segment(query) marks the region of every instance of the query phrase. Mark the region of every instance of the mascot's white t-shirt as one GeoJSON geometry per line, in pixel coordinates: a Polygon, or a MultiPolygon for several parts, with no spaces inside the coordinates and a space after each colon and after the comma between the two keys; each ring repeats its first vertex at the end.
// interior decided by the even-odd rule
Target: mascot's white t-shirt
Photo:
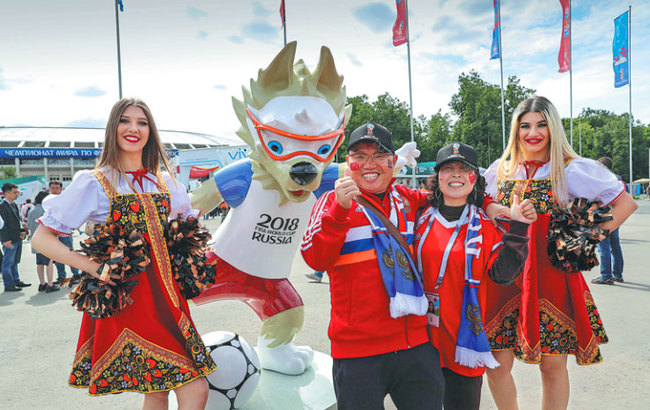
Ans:
{"type": "Polygon", "coordinates": [[[278,207],[280,192],[264,189],[259,181],[253,180],[250,159],[245,159],[232,164],[215,174],[214,178],[218,188],[224,199],[231,209],[225,221],[213,236],[211,246],[219,257],[238,269],[251,275],[264,278],[275,279],[288,278],[295,255],[307,226],[311,212],[317,196],[333,188],[334,181],[338,178],[338,165],[330,165],[324,173],[321,185],[310,198],[300,204],[289,201],[278,207]]]}

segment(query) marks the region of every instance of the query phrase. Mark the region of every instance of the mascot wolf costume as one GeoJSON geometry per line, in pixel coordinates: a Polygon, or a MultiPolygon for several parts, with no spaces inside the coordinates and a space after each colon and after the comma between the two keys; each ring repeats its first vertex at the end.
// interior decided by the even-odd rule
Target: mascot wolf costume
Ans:
{"type": "Polygon", "coordinates": [[[319,64],[312,74],[301,60],[294,64],[296,41],[286,45],[266,69],[259,72],[257,81],[251,80],[250,91],[243,87],[243,102],[233,98],[234,109],[242,125],[237,133],[252,149],[248,159],[241,160],[224,168],[192,194],[192,206],[207,213],[224,199],[231,209],[228,216],[213,237],[212,246],[218,258],[216,283],[193,301],[198,304],[215,300],[240,299],[251,307],[264,323],[257,343],[263,367],[287,374],[302,374],[311,363],[314,354],[308,346],[296,346],[291,342],[303,325],[304,311],[302,300],[287,278],[317,195],[332,189],[334,181],[339,177],[339,166],[329,165],[344,137],[344,128],[351,113],[351,106],[345,106],[346,96],[343,77],[338,74],[330,50],[322,46],[319,64]]]}
{"type": "MultiPolygon", "coordinates": [[[[213,237],[211,244],[217,259],[216,283],[193,300],[198,304],[227,299],[239,299],[251,307],[263,322],[257,345],[262,367],[286,374],[301,374],[312,364],[313,352],[308,346],[295,346],[292,341],[304,322],[304,307],[301,298],[287,279],[298,247],[307,226],[311,210],[318,196],[334,188],[334,182],[343,173],[344,167],[331,163],[344,137],[344,129],[353,107],[345,105],[346,95],[342,77],[337,72],[329,49],[322,46],[319,63],[312,74],[301,60],[294,64],[296,41],[285,46],[266,69],[259,72],[257,81],[251,80],[250,91],[243,87],[243,102],[233,98],[233,106],[242,126],[236,134],[253,149],[248,158],[226,166],[191,194],[193,207],[206,214],[224,200],[232,209],[213,237]]],[[[413,145],[397,154],[417,155],[413,145]]]]}

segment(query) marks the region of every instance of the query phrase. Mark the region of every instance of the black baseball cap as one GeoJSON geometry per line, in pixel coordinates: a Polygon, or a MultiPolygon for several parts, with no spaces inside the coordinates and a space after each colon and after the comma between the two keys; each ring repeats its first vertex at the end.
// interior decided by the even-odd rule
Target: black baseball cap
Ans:
{"type": "Polygon", "coordinates": [[[475,169],[478,169],[477,156],[476,152],[472,146],[459,142],[454,142],[443,147],[437,152],[435,170],[438,171],[443,164],[452,161],[459,161],[475,169]]]}
{"type": "Polygon", "coordinates": [[[350,139],[348,149],[349,150],[358,143],[363,142],[371,142],[376,144],[381,151],[388,152],[394,154],[395,150],[392,138],[390,131],[381,125],[371,121],[355,129],[350,135],[350,139]]]}

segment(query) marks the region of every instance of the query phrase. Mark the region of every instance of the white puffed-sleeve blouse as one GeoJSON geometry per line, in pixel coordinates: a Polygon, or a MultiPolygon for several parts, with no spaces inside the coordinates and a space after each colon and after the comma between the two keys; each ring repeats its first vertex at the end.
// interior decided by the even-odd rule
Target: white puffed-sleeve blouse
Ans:
{"type": "MultiPolygon", "coordinates": [[[[59,195],[50,195],[43,200],[44,215],[39,219],[40,223],[62,235],[69,234],[89,220],[95,223],[102,224],[107,220],[110,210],[110,200],[100,182],[93,174],[93,170],[83,170],[76,173],[70,185],[59,195]]],[[[176,218],[179,214],[185,217],[191,215],[196,216],[199,212],[192,209],[190,197],[181,182],[173,179],[167,172],[162,175],[170,195],[171,210],[170,219],[176,218]]],[[[109,178],[117,176],[119,181],[110,180],[119,194],[132,194],[134,192],[122,175],[117,172],[111,173],[111,168],[105,167],[100,170],[109,178]]],[[[138,183],[131,183],[136,188],[136,192],[160,192],[156,184],[143,177],[142,186],[142,191],[138,183]]],[[[146,175],[156,182],[156,176],[150,172],[146,175]]]]}
{"type": "MultiPolygon", "coordinates": [[[[565,168],[565,175],[569,202],[577,198],[585,198],[592,201],[597,200],[602,202],[603,206],[607,206],[616,200],[625,190],[625,184],[611,171],[594,160],[580,157],[569,162],[565,168]]],[[[486,192],[495,199],[497,192],[497,171],[500,159],[491,164],[484,174],[486,181],[486,192]]],[[[531,179],[543,179],[550,178],[550,160],[538,168],[531,179]]],[[[521,164],[511,179],[526,179],[526,168],[521,164]]]]}

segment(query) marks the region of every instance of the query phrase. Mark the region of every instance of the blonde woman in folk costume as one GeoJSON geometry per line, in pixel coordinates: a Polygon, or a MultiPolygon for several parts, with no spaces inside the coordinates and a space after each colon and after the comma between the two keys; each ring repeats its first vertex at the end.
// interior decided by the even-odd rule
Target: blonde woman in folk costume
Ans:
{"type": "Polygon", "coordinates": [[[510,286],[492,286],[487,290],[486,331],[495,357],[502,365],[487,371],[489,388],[499,409],[517,409],[516,387],[511,372],[514,356],[522,361],[540,365],[543,388],[542,409],[562,409],[567,408],[570,388],[567,367],[567,354],[575,355],[578,365],[596,364],[602,360],[598,345],[608,340],[589,289],[581,273],[567,273],[552,266],[547,253],[547,237],[551,209],[555,203],[567,208],[576,197],[602,201],[602,206],[611,205],[613,219],[602,224],[603,229],[610,230],[618,228],[636,209],[637,205],[614,175],[591,159],[583,158],[576,154],[567,141],[558,112],[548,99],[538,96],[526,100],[518,105],[513,114],[509,143],[502,157],[491,165],[485,173],[487,187],[485,191],[503,205],[509,206],[514,195],[518,194],[534,203],[539,217],[529,228],[529,256],[522,275],[510,286]]]}
{"type": "Polygon", "coordinates": [[[217,367],[209,357],[190,317],[187,302],[182,296],[172,275],[162,227],[168,218],[192,214],[190,199],[185,190],[170,174],[160,172],[161,163],[169,172],[170,168],[149,108],[142,100],[125,97],[113,106],[106,129],[104,147],[97,168],[78,172],[69,186],[61,195],[46,199],[43,204],[45,213],[31,243],[39,252],[98,277],[97,271],[100,265],[87,256],[71,251],[57,240],[57,235],[69,234],[88,220],[98,224],[109,223],[123,226],[127,232],[137,229],[142,232],[150,249],[151,261],[146,270],[136,276],[137,283],[130,295],[134,302],[110,317],[95,319],[84,313],[77,349],[69,382],[72,387],[87,388],[91,396],[130,391],[145,393],[143,409],[167,408],[168,390],[174,390],[181,409],[204,409],[208,394],[208,384],[204,377],[217,367]]]}

